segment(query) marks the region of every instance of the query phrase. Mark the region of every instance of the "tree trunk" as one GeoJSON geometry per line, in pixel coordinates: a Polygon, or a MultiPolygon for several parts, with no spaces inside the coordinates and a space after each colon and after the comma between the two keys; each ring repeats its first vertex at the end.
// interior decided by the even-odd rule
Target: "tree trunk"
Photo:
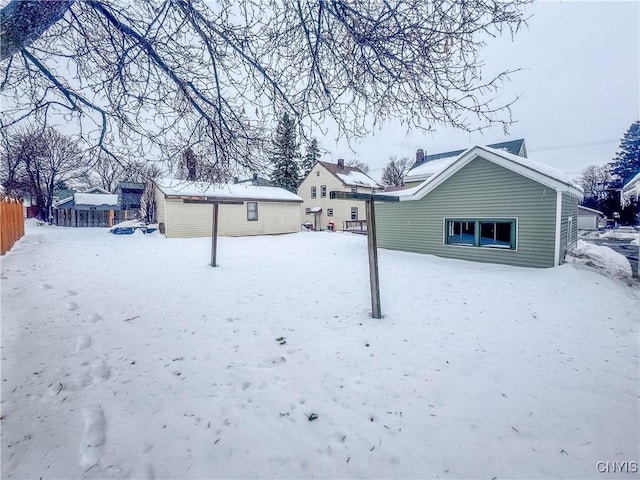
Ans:
{"type": "Polygon", "coordinates": [[[13,0],[0,11],[0,45],[1,50],[0,61],[3,61],[28,46],[36,40],[52,25],[61,19],[73,4],[74,0],[50,0],[46,1],[20,0],[13,0]]]}

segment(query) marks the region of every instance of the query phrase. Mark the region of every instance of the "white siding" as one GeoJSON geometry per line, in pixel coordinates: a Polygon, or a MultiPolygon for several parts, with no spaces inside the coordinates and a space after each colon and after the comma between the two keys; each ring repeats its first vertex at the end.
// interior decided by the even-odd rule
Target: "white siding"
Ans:
{"type": "MultiPolygon", "coordinates": [[[[326,229],[329,222],[334,222],[336,229],[343,229],[347,220],[351,220],[351,207],[358,207],[358,220],[366,220],[365,201],[357,201],[337,199],[331,200],[329,197],[331,191],[340,191],[351,192],[351,186],[346,186],[322,165],[317,163],[298,188],[297,195],[303,199],[300,223],[314,222],[315,214],[305,215],[305,208],[321,207],[322,211],[319,215],[319,229],[326,229]],[[321,197],[321,185],[326,185],[327,189],[327,193],[325,198],[321,197]],[[311,199],[311,187],[316,187],[317,194],[315,199],[311,199]],[[327,209],[333,209],[333,217],[327,215],[327,209]]],[[[357,193],[371,193],[371,188],[358,187],[357,193]]]]}
{"type": "MultiPolygon", "coordinates": [[[[241,205],[219,205],[218,210],[219,214],[218,231],[219,236],[237,236],[292,233],[300,231],[300,204],[288,202],[258,202],[258,221],[247,221],[247,201],[241,205]]],[[[212,230],[212,216],[213,206],[209,204],[184,203],[181,199],[165,199],[166,209],[165,216],[166,220],[166,237],[202,237],[211,236],[212,230]]],[[[157,215],[160,219],[160,207],[157,215]]]]}

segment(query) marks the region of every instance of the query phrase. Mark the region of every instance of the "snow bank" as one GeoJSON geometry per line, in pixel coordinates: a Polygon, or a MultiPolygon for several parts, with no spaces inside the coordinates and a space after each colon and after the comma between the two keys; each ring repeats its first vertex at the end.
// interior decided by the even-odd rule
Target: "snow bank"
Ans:
{"type": "MultiPolygon", "coordinates": [[[[42,228],[29,225],[25,236],[0,260],[2,315],[2,478],[150,479],[267,478],[536,478],[600,478],[597,461],[638,461],[640,431],[639,392],[638,294],[626,285],[570,264],[544,270],[475,263],[380,249],[379,254],[382,320],[371,319],[366,236],[312,232],[260,237],[219,237],[218,268],[210,268],[210,238],[168,239],[160,235],[106,235],[102,228],[42,228]]],[[[632,478],[619,474],[602,478],[632,478]]]]}
{"type": "Polygon", "coordinates": [[[573,263],[590,267],[610,277],[629,281],[632,277],[632,270],[628,260],[622,255],[608,247],[595,245],[579,239],[576,246],[572,251],[568,252],[567,261],[573,263]]]}

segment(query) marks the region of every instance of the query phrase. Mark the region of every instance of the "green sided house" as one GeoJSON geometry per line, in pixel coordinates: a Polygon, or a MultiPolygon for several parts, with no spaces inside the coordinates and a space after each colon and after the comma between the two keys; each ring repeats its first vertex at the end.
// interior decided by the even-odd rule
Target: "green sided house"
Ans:
{"type": "Polygon", "coordinates": [[[300,231],[300,213],[302,198],[282,188],[265,186],[256,186],[248,184],[230,184],[215,186],[205,182],[194,182],[172,179],[160,179],[155,182],[154,196],[159,230],[167,237],[200,237],[211,236],[213,207],[210,203],[190,203],[196,201],[207,201],[234,202],[235,204],[219,204],[218,236],[242,236],[292,233],[300,231]]]}
{"type": "Polygon", "coordinates": [[[476,146],[445,163],[414,188],[388,193],[401,199],[396,203],[376,203],[376,216],[378,247],[436,255],[450,258],[531,267],[552,267],[561,263],[567,250],[575,245],[577,238],[577,208],[583,197],[581,189],[569,180],[559,170],[504,151],[486,147],[476,146]]]}

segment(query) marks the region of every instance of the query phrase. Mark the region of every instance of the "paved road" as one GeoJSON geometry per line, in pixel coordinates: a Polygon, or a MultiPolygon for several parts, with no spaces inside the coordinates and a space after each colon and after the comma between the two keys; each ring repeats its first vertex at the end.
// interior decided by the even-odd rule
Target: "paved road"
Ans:
{"type": "Polygon", "coordinates": [[[623,255],[627,258],[631,266],[634,278],[640,278],[638,265],[639,261],[639,247],[636,245],[630,245],[630,240],[620,240],[596,238],[581,238],[584,240],[592,244],[606,246],[623,255]]]}

